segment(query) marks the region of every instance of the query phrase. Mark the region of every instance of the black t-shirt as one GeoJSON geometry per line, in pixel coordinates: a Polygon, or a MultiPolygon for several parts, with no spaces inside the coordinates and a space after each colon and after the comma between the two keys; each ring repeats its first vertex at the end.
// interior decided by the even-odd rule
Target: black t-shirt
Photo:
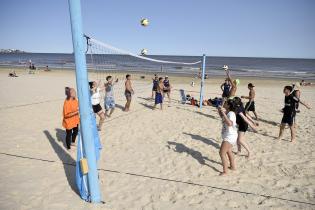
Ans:
{"type": "Polygon", "coordinates": [[[285,100],[284,101],[285,105],[283,109],[283,112],[286,114],[291,114],[296,112],[296,106],[298,102],[299,104],[299,99],[293,94],[288,95],[290,96],[285,96],[285,100]]]}

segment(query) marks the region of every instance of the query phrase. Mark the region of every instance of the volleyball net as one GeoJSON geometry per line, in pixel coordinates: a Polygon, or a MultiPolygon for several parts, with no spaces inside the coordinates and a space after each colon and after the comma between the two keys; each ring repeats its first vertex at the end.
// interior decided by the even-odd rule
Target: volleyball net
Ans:
{"type": "MultiPolygon", "coordinates": [[[[201,57],[183,56],[176,56],[142,55],[130,52],[130,51],[118,48],[89,36],[85,35],[86,41],[86,52],[87,66],[89,74],[89,78],[102,83],[106,82],[106,77],[110,75],[114,80],[119,79],[113,92],[118,99],[123,97],[125,75],[122,73],[135,73],[143,75],[143,80],[146,76],[155,74],[166,75],[170,73],[174,73],[192,75],[196,76],[201,74],[201,68],[202,62],[201,57]]],[[[146,51],[142,49],[142,53],[146,51]]],[[[151,87],[151,83],[147,85],[151,87]]]]}

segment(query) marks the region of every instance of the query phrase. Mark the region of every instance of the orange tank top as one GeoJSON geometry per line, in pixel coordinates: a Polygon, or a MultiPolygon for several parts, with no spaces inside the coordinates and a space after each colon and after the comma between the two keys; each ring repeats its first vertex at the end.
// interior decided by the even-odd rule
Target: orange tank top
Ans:
{"type": "Polygon", "coordinates": [[[79,124],[80,121],[79,114],[77,114],[73,116],[70,116],[74,113],[77,112],[79,108],[78,104],[78,100],[76,99],[71,99],[67,100],[67,98],[64,102],[63,111],[63,122],[62,124],[65,129],[71,129],[75,127],[79,124]]]}

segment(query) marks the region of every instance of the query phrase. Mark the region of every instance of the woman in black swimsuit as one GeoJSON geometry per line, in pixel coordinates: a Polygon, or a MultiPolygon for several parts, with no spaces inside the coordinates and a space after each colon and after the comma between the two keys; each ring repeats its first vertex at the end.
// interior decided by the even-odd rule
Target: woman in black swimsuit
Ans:
{"type": "Polygon", "coordinates": [[[237,154],[239,154],[241,153],[241,149],[242,145],[246,150],[247,152],[247,156],[245,157],[249,158],[250,156],[250,150],[248,145],[245,141],[244,136],[249,126],[255,131],[258,125],[256,122],[254,122],[252,118],[248,115],[246,115],[246,113],[245,109],[241,100],[241,98],[235,96],[234,101],[237,106],[236,113],[236,122],[238,126],[238,132],[237,145],[238,149],[237,154]]]}

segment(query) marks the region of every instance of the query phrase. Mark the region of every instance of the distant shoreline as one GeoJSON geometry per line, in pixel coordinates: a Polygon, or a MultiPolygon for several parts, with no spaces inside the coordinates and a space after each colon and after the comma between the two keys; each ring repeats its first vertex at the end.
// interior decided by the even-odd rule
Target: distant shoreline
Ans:
{"type": "MultiPolygon", "coordinates": [[[[155,74],[157,74],[163,77],[163,76],[167,75],[171,77],[188,78],[193,79],[191,80],[197,81],[201,78],[197,78],[196,75],[188,73],[184,73],[164,72],[153,72],[140,70],[124,71],[126,70],[119,71],[115,70],[115,71],[111,70],[113,71],[106,71],[102,72],[106,75],[113,74],[132,74],[148,76],[152,76],[155,74]]],[[[246,75],[236,75],[232,76],[235,78],[244,79],[267,80],[280,81],[288,81],[286,80],[295,81],[299,81],[303,79],[304,79],[310,82],[315,82],[315,79],[311,79],[298,77],[292,77],[270,76],[266,76],[246,75]]],[[[38,71],[41,72],[47,73],[52,72],[60,73],[67,72],[74,72],[74,68],[63,68],[65,69],[57,68],[50,68],[50,71],[47,72],[43,70],[46,67],[40,67],[38,71]]],[[[24,72],[29,70],[28,68],[24,67],[14,67],[10,66],[4,67],[5,66],[0,66],[0,72],[9,71],[7,72],[14,70],[18,72],[24,72]]],[[[226,75],[209,75],[209,78],[205,80],[217,79],[221,78],[224,79],[226,75]]],[[[98,71],[89,69],[89,73],[93,74],[94,73],[99,73],[98,71]]]]}

